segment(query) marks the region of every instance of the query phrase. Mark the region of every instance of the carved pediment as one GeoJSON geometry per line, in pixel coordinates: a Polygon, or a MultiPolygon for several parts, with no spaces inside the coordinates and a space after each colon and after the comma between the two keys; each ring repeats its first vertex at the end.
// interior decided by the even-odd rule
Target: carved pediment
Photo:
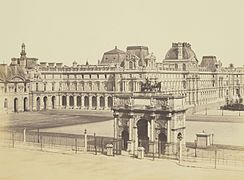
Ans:
{"type": "Polygon", "coordinates": [[[18,76],[13,76],[15,77],[11,77],[8,81],[13,82],[23,82],[26,80],[22,77],[18,76]]]}

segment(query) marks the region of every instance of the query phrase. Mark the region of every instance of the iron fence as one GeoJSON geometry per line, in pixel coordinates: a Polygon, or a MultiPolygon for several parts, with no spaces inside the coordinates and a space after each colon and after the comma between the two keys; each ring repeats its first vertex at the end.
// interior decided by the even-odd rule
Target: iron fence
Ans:
{"type": "Polygon", "coordinates": [[[114,148],[114,154],[118,155],[121,154],[121,140],[108,137],[92,135],[82,134],[81,135],[75,134],[62,133],[46,132],[42,132],[39,129],[35,130],[22,130],[0,131],[2,142],[7,145],[11,147],[31,147],[37,149],[49,151],[47,150],[54,150],[75,152],[82,151],[94,152],[95,154],[100,153],[106,154],[106,144],[113,144],[114,148]]]}

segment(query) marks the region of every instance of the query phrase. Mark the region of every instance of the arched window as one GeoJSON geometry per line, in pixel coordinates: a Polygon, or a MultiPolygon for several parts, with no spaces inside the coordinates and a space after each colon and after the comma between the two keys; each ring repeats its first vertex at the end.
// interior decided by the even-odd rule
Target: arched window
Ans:
{"type": "Polygon", "coordinates": [[[186,64],[183,64],[183,71],[186,71],[186,64]]]}
{"type": "Polygon", "coordinates": [[[178,64],[175,64],[175,70],[178,70],[178,64]]]}
{"type": "Polygon", "coordinates": [[[92,107],[96,107],[97,105],[97,99],[94,95],[92,98],[92,107]]]}
{"type": "Polygon", "coordinates": [[[85,107],[89,107],[89,98],[90,97],[86,96],[84,98],[84,105],[85,107]]]}
{"type": "Polygon", "coordinates": [[[36,91],[38,91],[38,83],[36,83],[36,91]]]}
{"type": "Polygon", "coordinates": [[[101,96],[100,99],[100,106],[103,107],[105,106],[105,100],[103,96],[101,96]]]}
{"type": "Polygon", "coordinates": [[[108,107],[112,107],[113,105],[113,101],[112,97],[108,97],[108,107]]]}
{"type": "Polygon", "coordinates": [[[4,108],[8,108],[8,102],[7,98],[5,98],[4,103],[4,108]]]}
{"type": "Polygon", "coordinates": [[[74,106],[74,97],[73,96],[69,96],[69,106],[74,106]]]}
{"type": "Polygon", "coordinates": [[[62,96],[62,106],[66,106],[67,104],[66,96],[62,96]]]}
{"type": "Polygon", "coordinates": [[[81,105],[81,96],[77,96],[77,106],[80,107],[81,105]]]}

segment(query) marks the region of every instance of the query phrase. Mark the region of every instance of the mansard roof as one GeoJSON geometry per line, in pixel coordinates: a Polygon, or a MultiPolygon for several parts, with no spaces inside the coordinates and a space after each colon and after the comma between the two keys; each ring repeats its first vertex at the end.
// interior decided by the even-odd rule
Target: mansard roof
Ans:
{"type": "Polygon", "coordinates": [[[103,54],[125,54],[125,52],[117,48],[117,46],[114,46],[116,47],[112,50],[106,52],[103,54]]]}
{"type": "Polygon", "coordinates": [[[117,48],[117,47],[116,45],[114,49],[104,53],[103,57],[100,64],[105,65],[113,65],[120,64],[125,58],[126,53],[123,51],[117,48]]]}

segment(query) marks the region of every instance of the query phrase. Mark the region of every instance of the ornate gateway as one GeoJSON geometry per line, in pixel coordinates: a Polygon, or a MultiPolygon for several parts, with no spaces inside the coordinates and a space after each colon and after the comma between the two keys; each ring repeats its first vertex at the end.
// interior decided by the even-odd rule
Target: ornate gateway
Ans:
{"type": "Polygon", "coordinates": [[[131,154],[136,155],[137,153],[137,148],[141,146],[145,148],[145,153],[171,154],[175,154],[178,152],[177,148],[179,144],[179,138],[176,137],[182,137],[180,140],[184,149],[185,145],[185,115],[186,109],[184,104],[185,102],[185,98],[181,96],[164,95],[160,93],[143,92],[141,93],[133,93],[121,95],[116,96],[116,103],[114,109],[114,138],[116,139],[121,138],[123,143],[122,144],[123,149],[127,151],[131,154]]]}

